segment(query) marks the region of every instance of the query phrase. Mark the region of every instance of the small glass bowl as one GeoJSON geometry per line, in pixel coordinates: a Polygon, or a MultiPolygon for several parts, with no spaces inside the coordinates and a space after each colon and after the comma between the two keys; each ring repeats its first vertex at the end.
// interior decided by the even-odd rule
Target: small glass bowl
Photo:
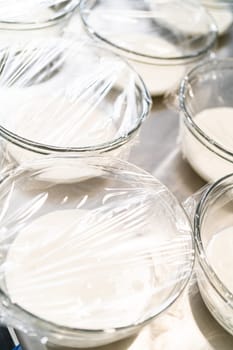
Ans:
{"type": "MultiPolygon", "coordinates": [[[[232,228],[231,236],[233,231],[233,217],[232,213],[233,205],[233,175],[230,174],[216,182],[203,193],[196,209],[194,221],[194,229],[197,260],[198,260],[197,273],[199,288],[204,301],[209,310],[216,320],[229,332],[233,335],[233,293],[226,286],[217,274],[214,266],[210,262],[209,254],[207,248],[214,236],[224,230],[232,228]]],[[[232,266],[225,266],[225,271],[232,271],[232,266]]],[[[218,263],[223,260],[218,255],[218,263]]],[[[226,255],[226,249],[221,252],[226,255]]]]}
{"type": "Polygon", "coordinates": [[[1,2],[0,25],[0,45],[2,46],[11,45],[15,43],[19,43],[22,45],[26,42],[42,36],[46,37],[51,36],[57,36],[61,34],[64,27],[71,16],[79,6],[79,0],[58,0],[60,1],[52,0],[39,0],[33,1],[23,0],[19,1],[11,0],[4,0],[1,2]]]}
{"type": "MultiPolygon", "coordinates": [[[[228,146],[229,142],[232,138],[232,126],[221,117],[221,122],[217,123],[215,119],[215,129],[211,130],[211,135],[206,130],[206,128],[210,128],[213,123],[209,115],[205,125],[205,129],[203,130],[203,125],[199,126],[200,124],[195,121],[195,117],[200,113],[206,110],[216,108],[233,108],[233,102],[232,96],[233,92],[233,58],[221,60],[211,60],[194,68],[186,77],[182,82],[179,95],[181,115],[181,134],[182,150],[185,157],[193,168],[201,177],[207,181],[213,181],[230,173],[233,171],[233,148],[228,146]],[[224,131],[219,137],[218,129],[221,131],[224,127],[224,131]],[[226,145],[222,139],[224,137],[228,137],[226,145]],[[218,136],[212,137],[213,130],[218,136]]],[[[222,109],[222,116],[224,112],[222,109]]],[[[204,119],[202,117],[202,124],[204,119]]]]}
{"type": "Polygon", "coordinates": [[[107,157],[69,157],[70,171],[78,173],[80,169],[87,168],[91,171],[98,171],[98,177],[83,182],[63,183],[55,184],[44,179],[50,170],[57,173],[67,171],[60,157],[49,156],[35,161],[32,166],[24,165],[5,175],[0,185],[0,212],[1,222],[0,237],[1,241],[0,254],[0,296],[1,320],[12,326],[29,334],[35,334],[43,341],[59,346],[78,348],[102,345],[125,338],[137,332],[145,325],[161,314],[179,297],[186,286],[192,272],[194,260],[194,244],[191,225],[183,208],[167,188],[146,172],[126,162],[107,157]],[[52,215],[59,210],[58,218],[44,227],[42,223],[37,223],[35,235],[30,225],[41,216],[52,215]],[[75,298],[67,296],[65,308],[63,301],[66,286],[75,293],[75,298]],[[48,316],[44,303],[49,305],[49,311],[54,308],[55,316],[48,316]],[[67,321],[67,314],[72,316],[72,326],[62,323],[67,321]],[[77,289],[77,283],[82,280],[82,294],[77,289]],[[31,255],[30,262],[33,269],[30,273],[27,254],[31,255]],[[74,219],[64,216],[70,213],[77,215],[74,219]],[[33,302],[37,310],[35,314],[30,306],[33,302]],[[36,171],[28,171],[29,168],[40,168],[36,171]],[[62,217],[66,218],[66,226],[61,221],[62,217]],[[74,270],[77,274],[77,282],[75,276],[71,276],[74,270]],[[26,231],[31,234],[23,236],[26,231]],[[22,265],[23,271],[18,270],[22,265]],[[24,292],[19,296],[20,291],[24,292]]]}
{"type": "Polygon", "coordinates": [[[170,0],[171,1],[148,0],[149,1],[120,0],[115,3],[110,0],[93,1],[91,0],[82,0],[80,4],[80,10],[81,16],[84,26],[89,34],[113,51],[127,58],[133,67],[138,71],[152,95],[162,95],[172,91],[177,88],[187,69],[190,65],[207,57],[214,46],[217,34],[217,30],[215,25],[211,18],[202,6],[192,1],[170,0]]]}
{"type": "Polygon", "coordinates": [[[11,162],[21,163],[38,157],[42,154],[60,153],[64,156],[70,153],[76,153],[82,155],[91,155],[107,153],[112,156],[127,158],[134,139],[138,132],[142,123],[150,112],[151,99],[140,77],[120,58],[104,49],[86,43],[60,38],[34,41],[18,54],[17,46],[10,49],[10,54],[2,52],[1,58],[3,63],[0,75],[0,97],[2,104],[0,115],[0,133],[3,139],[4,158],[11,162]]]}
{"type": "Polygon", "coordinates": [[[227,33],[232,26],[233,20],[233,5],[232,0],[226,1],[228,0],[201,0],[202,3],[206,8],[210,14],[213,18],[217,26],[219,35],[223,35],[223,34],[227,33]]]}

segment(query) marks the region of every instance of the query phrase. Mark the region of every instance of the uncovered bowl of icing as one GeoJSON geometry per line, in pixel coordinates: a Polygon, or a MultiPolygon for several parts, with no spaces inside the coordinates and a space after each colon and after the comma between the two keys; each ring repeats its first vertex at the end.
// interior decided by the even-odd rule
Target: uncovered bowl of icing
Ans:
{"type": "Polygon", "coordinates": [[[222,35],[228,32],[232,26],[233,20],[233,5],[232,0],[226,1],[228,0],[201,0],[201,3],[205,6],[209,13],[213,18],[217,26],[219,35],[222,35]]]}
{"type": "Polygon", "coordinates": [[[39,36],[56,36],[61,34],[64,27],[79,5],[79,0],[32,0],[1,0],[0,3],[1,10],[0,17],[0,45],[9,45],[16,43],[16,42],[22,45],[28,40],[36,38],[39,36]]]}
{"type": "Polygon", "coordinates": [[[216,320],[229,332],[233,335],[233,281],[232,277],[233,257],[232,253],[233,239],[233,217],[232,213],[233,205],[233,175],[230,174],[216,182],[205,191],[204,191],[196,209],[194,220],[194,229],[197,260],[198,260],[197,275],[200,292],[206,305],[216,320]]]}
{"type": "Polygon", "coordinates": [[[106,157],[83,157],[69,156],[70,171],[77,171],[83,167],[97,170],[99,176],[82,182],[58,183],[43,180],[50,170],[58,173],[66,171],[62,158],[50,156],[35,160],[36,165],[22,165],[10,172],[4,174],[0,186],[0,215],[1,219],[0,232],[1,245],[0,264],[0,299],[1,321],[30,334],[36,334],[42,341],[66,347],[80,348],[102,345],[127,337],[139,331],[143,326],[162,313],[177,300],[186,286],[193,268],[194,254],[194,245],[191,225],[182,207],[167,188],[146,172],[124,161],[106,157]],[[37,168],[41,170],[28,170],[37,168]]]}
{"type": "Polygon", "coordinates": [[[149,114],[151,101],[145,85],[135,71],[125,61],[108,51],[94,45],[62,38],[34,41],[24,47],[22,51],[18,52],[17,46],[11,47],[10,54],[3,51],[1,59],[3,63],[0,75],[0,98],[1,102],[0,123],[0,132],[5,158],[9,162],[18,164],[40,156],[42,154],[60,153],[64,156],[70,153],[76,153],[82,155],[91,155],[107,153],[112,156],[127,158],[128,154],[142,123],[149,114]]]}
{"type": "Polygon", "coordinates": [[[221,60],[211,60],[194,68],[186,77],[181,84],[180,93],[181,131],[181,137],[182,149],[184,156],[188,161],[192,167],[201,177],[207,181],[213,181],[230,173],[233,171],[233,133],[232,128],[233,124],[233,101],[232,97],[233,89],[233,58],[221,60]]]}
{"type": "Polygon", "coordinates": [[[108,0],[95,1],[87,0],[80,1],[80,12],[83,24],[90,36],[99,41],[113,51],[127,58],[141,76],[152,95],[162,95],[172,91],[177,88],[187,69],[192,64],[207,57],[215,44],[216,36],[216,27],[212,19],[200,4],[190,1],[173,0],[169,1],[146,1],[122,0],[115,2],[108,0]]]}

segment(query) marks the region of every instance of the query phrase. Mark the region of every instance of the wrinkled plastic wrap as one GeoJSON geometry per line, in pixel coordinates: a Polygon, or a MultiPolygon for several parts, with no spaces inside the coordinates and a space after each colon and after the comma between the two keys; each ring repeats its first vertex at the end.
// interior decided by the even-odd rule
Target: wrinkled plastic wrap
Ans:
{"type": "Polygon", "coordinates": [[[86,347],[101,345],[126,337],[137,332],[140,328],[169,307],[180,295],[186,285],[192,271],[194,251],[190,224],[181,206],[165,187],[150,175],[128,163],[106,157],[97,157],[83,158],[70,157],[70,169],[76,170],[84,168],[97,169],[99,176],[82,182],[58,184],[44,180],[45,174],[51,170],[57,173],[65,171],[61,158],[51,158],[45,157],[36,161],[37,166],[21,166],[5,175],[0,187],[0,242],[0,283],[1,321],[31,335],[36,334],[42,341],[65,346],[86,347]],[[27,169],[39,167],[36,172],[27,169]]]}
{"type": "Polygon", "coordinates": [[[131,141],[137,133],[143,121],[149,112],[151,101],[145,86],[137,74],[120,58],[88,42],[60,38],[54,39],[29,42],[20,52],[17,45],[0,53],[1,70],[0,77],[0,97],[1,101],[0,122],[0,133],[3,139],[4,156],[9,162],[20,163],[40,157],[39,155],[59,152],[64,155],[75,152],[83,155],[106,153],[120,157],[127,158],[130,148],[131,141]]]}
{"type": "Polygon", "coordinates": [[[201,199],[204,193],[209,189],[211,185],[209,184],[207,184],[204,186],[199,190],[191,196],[186,199],[182,204],[184,208],[190,219],[192,226],[194,226],[194,220],[197,207],[197,206],[201,199]]]}
{"type": "Polygon", "coordinates": [[[13,44],[18,43],[23,47],[28,39],[34,40],[38,37],[58,36],[62,34],[64,28],[71,16],[79,6],[79,0],[22,0],[0,0],[0,6],[1,10],[0,15],[0,45],[9,44],[13,45],[13,44]]]}
{"type": "Polygon", "coordinates": [[[152,95],[161,95],[176,90],[187,69],[192,65],[197,63],[204,56],[208,56],[209,52],[213,47],[216,37],[216,28],[214,23],[211,18],[205,10],[198,2],[189,0],[185,1],[177,0],[164,1],[152,0],[143,0],[139,1],[129,0],[120,0],[116,2],[109,0],[94,1],[90,0],[82,0],[80,4],[80,12],[83,24],[89,34],[111,50],[127,58],[143,78],[149,90],[152,95]]]}
{"type": "Polygon", "coordinates": [[[0,21],[11,23],[16,23],[14,22],[22,23],[26,22],[31,23],[35,23],[46,22],[55,19],[60,16],[71,11],[79,4],[79,0],[34,0],[33,2],[29,0],[21,0],[20,2],[16,0],[0,0],[1,12],[0,17],[0,21]]]}
{"type": "MultiPolygon", "coordinates": [[[[197,268],[195,268],[189,285],[185,292],[179,300],[159,318],[155,320],[152,324],[145,328],[134,341],[130,345],[114,346],[109,348],[109,350],[135,350],[148,349],[152,348],[158,350],[172,350],[176,349],[185,350],[209,350],[222,349],[231,350],[233,346],[233,339],[231,335],[226,333],[218,323],[214,321],[213,317],[205,306],[201,297],[199,290],[196,276],[197,268]]],[[[189,216],[192,223],[198,203],[203,195],[209,189],[210,185],[206,185],[182,203],[189,216]]],[[[210,290],[209,287],[205,289],[210,290]]]]}

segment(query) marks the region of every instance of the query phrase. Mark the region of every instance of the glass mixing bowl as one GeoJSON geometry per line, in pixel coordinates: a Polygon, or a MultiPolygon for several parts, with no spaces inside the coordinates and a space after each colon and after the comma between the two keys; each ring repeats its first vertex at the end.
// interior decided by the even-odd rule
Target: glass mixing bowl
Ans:
{"type": "Polygon", "coordinates": [[[84,26],[89,34],[111,50],[127,58],[133,67],[138,71],[152,95],[162,95],[172,91],[177,88],[187,69],[190,65],[207,57],[215,44],[216,36],[216,27],[211,18],[202,6],[192,1],[172,0],[168,1],[150,0],[145,1],[123,0],[115,2],[108,0],[95,1],[89,0],[83,0],[80,4],[80,10],[81,16],[84,26]]]}
{"type": "Polygon", "coordinates": [[[181,84],[180,93],[181,129],[181,134],[182,150],[185,157],[196,172],[207,181],[213,181],[230,173],[233,171],[233,151],[232,124],[233,120],[232,115],[233,99],[232,101],[233,85],[233,59],[229,58],[224,60],[211,60],[194,68],[186,77],[181,84]]]}
{"type": "Polygon", "coordinates": [[[213,18],[217,26],[219,35],[222,35],[228,32],[232,26],[233,20],[233,5],[232,0],[201,0],[201,2],[206,8],[210,14],[213,18]]]}
{"type": "Polygon", "coordinates": [[[11,326],[29,334],[36,334],[42,341],[59,346],[79,348],[103,345],[129,336],[137,332],[145,325],[161,314],[181,295],[191,275],[194,259],[194,242],[190,223],[183,209],[167,188],[146,172],[126,162],[107,157],[69,157],[69,170],[78,173],[84,167],[98,171],[98,176],[83,182],[63,183],[55,183],[45,179],[47,172],[53,171],[57,173],[67,171],[60,157],[55,158],[50,156],[34,161],[40,165],[23,165],[11,172],[5,174],[0,186],[0,241],[0,298],[1,320],[11,326]],[[39,167],[36,172],[27,169],[39,167]]]}
{"type": "Polygon", "coordinates": [[[126,158],[143,121],[149,115],[151,100],[142,80],[129,65],[120,58],[109,52],[97,46],[62,38],[54,38],[49,40],[40,40],[31,42],[30,45],[25,46],[23,51],[18,52],[17,46],[11,48],[10,53],[3,51],[1,56],[2,66],[0,77],[0,97],[2,104],[0,115],[0,130],[4,151],[4,158],[11,163],[21,163],[44,154],[59,153],[65,156],[70,153],[78,153],[84,155],[93,155],[106,153],[116,156],[126,158]]]}
{"type": "Polygon", "coordinates": [[[0,45],[3,46],[7,45],[9,46],[15,43],[19,43],[23,46],[28,40],[32,40],[38,37],[43,36],[47,38],[49,36],[56,36],[61,34],[63,28],[67,23],[71,16],[79,6],[79,0],[36,0],[32,1],[28,0],[22,0],[18,1],[14,0],[1,0],[0,5],[1,9],[0,18],[0,45]]]}
{"type": "Polygon", "coordinates": [[[231,174],[219,180],[206,190],[203,194],[198,204],[195,215],[194,222],[194,230],[196,247],[197,261],[198,259],[197,275],[200,292],[207,307],[216,320],[229,332],[233,335],[233,290],[229,288],[229,278],[226,273],[232,273],[232,244],[230,244],[230,238],[233,237],[233,217],[232,213],[233,205],[233,175],[231,174]],[[213,245],[214,239],[217,239],[215,249],[213,245]],[[231,266],[228,259],[231,256],[231,266]],[[217,236],[222,233],[222,236],[217,236]]]}

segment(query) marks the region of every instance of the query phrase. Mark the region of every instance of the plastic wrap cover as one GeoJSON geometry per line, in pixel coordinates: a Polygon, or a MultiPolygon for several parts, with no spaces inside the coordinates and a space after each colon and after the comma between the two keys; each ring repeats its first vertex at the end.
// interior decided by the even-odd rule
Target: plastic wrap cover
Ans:
{"type": "Polygon", "coordinates": [[[194,259],[193,243],[190,224],[184,211],[177,201],[163,185],[147,173],[128,163],[106,157],[75,158],[69,157],[69,171],[76,171],[85,167],[91,171],[96,170],[96,177],[83,182],[61,183],[46,181],[46,173],[52,171],[58,173],[67,171],[61,158],[46,157],[36,161],[36,166],[23,165],[17,169],[6,174],[0,186],[0,242],[0,261],[1,321],[30,334],[36,334],[44,341],[67,346],[80,346],[85,347],[105,344],[128,336],[168,308],[180,295],[186,285],[191,273],[194,259]],[[29,167],[40,170],[29,171],[29,167]]]}
{"type": "Polygon", "coordinates": [[[16,45],[9,48],[2,49],[0,53],[0,96],[1,101],[0,122],[0,133],[3,137],[4,156],[9,162],[20,163],[39,157],[43,154],[58,152],[65,154],[76,152],[88,154],[110,152],[115,156],[127,158],[129,151],[129,141],[135,136],[143,121],[149,112],[151,101],[145,86],[139,77],[129,65],[118,57],[99,47],[91,45],[88,40],[80,41],[59,38],[32,40],[22,49],[16,45]],[[125,143],[128,147],[123,147],[125,143]]]}
{"type": "Polygon", "coordinates": [[[63,17],[71,13],[78,6],[80,1],[78,0],[32,0],[0,0],[0,6],[1,10],[0,17],[0,24],[2,21],[2,28],[4,28],[4,24],[11,25],[14,27],[14,25],[31,26],[32,28],[43,24],[49,26],[55,20],[61,19],[63,17]]]}

